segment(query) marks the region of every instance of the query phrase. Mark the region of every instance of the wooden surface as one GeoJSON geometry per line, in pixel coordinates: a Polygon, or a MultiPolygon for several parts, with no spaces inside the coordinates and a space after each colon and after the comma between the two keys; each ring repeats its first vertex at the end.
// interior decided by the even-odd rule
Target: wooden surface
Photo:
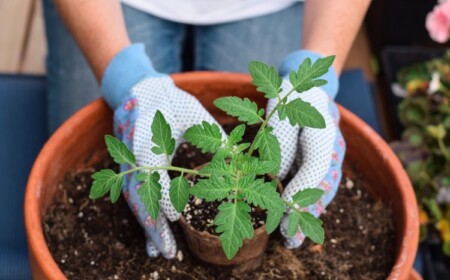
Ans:
{"type": "Polygon", "coordinates": [[[45,74],[44,60],[46,52],[46,48],[42,18],[41,7],[41,1],[37,0],[0,0],[0,73],[12,73],[45,74]]]}
{"type": "MultiPolygon", "coordinates": [[[[0,73],[45,74],[45,64],[46,46],[41,4],[41,0],[0,0],[0,73]]],[[[372,82],[374,81],[374,75],[370,64],[371,54],[366,31],[363,27],[357,37],[345,65],[344,69],[362,68],[367,79],[372,82]]]]}

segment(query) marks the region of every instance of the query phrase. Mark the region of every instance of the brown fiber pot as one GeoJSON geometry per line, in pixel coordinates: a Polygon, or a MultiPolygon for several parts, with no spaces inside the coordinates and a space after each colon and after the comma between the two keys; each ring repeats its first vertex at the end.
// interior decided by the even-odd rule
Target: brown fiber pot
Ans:
{"type": "MultiPolygon", "coordinates": [[[[260,264],[268,243],[268,235],[266,231],[266,225],[261,226],[254,231],[254,235],[252,239],[245,239],[242,246],[234,257],[230,261],[228,259],[223,251],[220,239],[217,235],[213,235],[205,231],[199,231],[189,224],[183,216],[181,216],[179,222],[181,226],[188,244],[189,248],[193,254],[203,261],[209,263],[222,266],[229,266],[237,273],[248,272],[258,268],[260,264]]],[[[278,180],[277,190],[280,194],[284,188],[278,180]]],[[[274,179],[274,176],[268,175],[268,179],[274,179]]],[[[197,170],[201,169],[205,165],[203,165],[196,168],[197,170]]],[[[188,175],[185,177],[189,179],[193,175],[188,175]]]]}
{"type": "Polygon", "coordinates": [[[236,272],[247,272],[256,269],[259,265],[262,259],[263,254],[266,249],[268,241],[268,236],[265,225],[255,230],[253,238],[244,240],[243,245],[232,260],[228,260],[223,251],[219,237],[204,231],[202,232],[195,229],[189,224],[188,224],[182,215],[179,222],[185,235],[190,251],[200,259],[205,262],[222,266],[231,266],[236,267],[236,272]]]}
{"type": "MultiPolygon", "coordinates": [[[[24,210],[26,231],[31,265],[34,279],[66,279],[51,255],[44,238],[42,224],[42,217],[58,192],[57,186],[67,172],[81,169],[89,166],[105,153],[104,134],[112,132],[112,113],[103,100],[97,100],[81,110],[62,125],[43,147],[34,164],[27,185],[24,210]]],[[[388,279],[418,279],[410,278],[412,267],[418,244],[419,229],[417,204],[411,184],[402,166],[389,147],[369,126],[344,108],[339,108],[341,113],[341,128],[347,143],[346,162],[357,167],[371,183],[373,193],[392,206],[396,237],[395,254],[396,260],[388,279]]],[[[249,97],[264,107],[264,99],[260,93],[256,93],[249,76],[244,74],[209,72],[196,72],[172,75],[176,84],[199,98],[202,103],[221,123],[233,122],[233,117],[224,116],[211,102],[219,96],[233,96],[249,97]]]]}

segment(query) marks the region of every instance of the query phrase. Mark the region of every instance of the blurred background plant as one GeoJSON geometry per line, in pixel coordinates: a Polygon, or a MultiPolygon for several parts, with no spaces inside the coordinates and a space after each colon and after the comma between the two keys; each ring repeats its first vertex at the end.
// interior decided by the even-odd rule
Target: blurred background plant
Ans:
{"type": "Polygon", "coordinates": [[[405,167],[414,186],[420,209],[420,218],[421,240],[428,238],[435,239],[440,238],[442,242],[442,248],[445,255],[450,255],[450,105],[450,48],[442,57],[404,67],[397,72],[397,83],[392,86],[393,93],[403,98],[398,107],[399,120],[404,127],[400,140],[391,144],[393,148],[405,167]]]}

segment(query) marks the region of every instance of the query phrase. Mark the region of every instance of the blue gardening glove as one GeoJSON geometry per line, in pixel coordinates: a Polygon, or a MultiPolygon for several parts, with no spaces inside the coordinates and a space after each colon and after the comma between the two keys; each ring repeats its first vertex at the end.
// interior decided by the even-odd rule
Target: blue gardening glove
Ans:
{"type": "MultiPolygon", "coordinates": [[[[333,100],[337,93],[338,87],[338,78],[332,67],[322,78],[329,82],[320,88],[316,87],[300,95],[303,100],[312,104],[324,117],[326,124],[326,129],[303,128],[291,126],[288,121],[280,121],[276,113],[269,122],[274,134],[280,141],[282,159],[279,175],[282,180],[293,166],[294,160],[299,169],[285,189],[282,195],[284,199],[291,201],[294,194],[306,188],[320,188],[326,192],[317,203],[308,207],[308,211],[317,218],[334,197],[339,185],[342,173],[342,164],[345,153],[345,143],[338,125],[339,119],[339,113],[333,100]]],[[[292,88],[288,76],[291,71],[297,71],[299,65],[308,56],[313,62],[321,57],[318,54],[302,50],[293,53],[286,57],[279,69],[280,74],[283,78],[282,94],[287,94],[292,88]]],[[[289,248],[296,248],[301,245],[305,237],[300,230],[292,239],[287,234],[288,220],[285,214],[280,227],[280,231],[285,238],[285,246],[289,248]]],[[[278,102],[277,98],[269,100],[266,111],[270,112],[278,102]]],[[[295,99],[299,95],[291,94],[288,99],[295,99]]]]}
{"type": "MultiPolygon", "coordinates": [[[[146,54],[143,44],[133,44],[120,52],[115,56],[106,69],[102,82],[102,91],[107,102],[114,111],[114,130],[117,137],[128,145],[135,155],[137,166],[168,166],[166,155],[156,155],[150,151],[154,145],[152,140],[151,124],[157,110],[161,111],[171,128],[177,147],[183,141],[183,135],[186,129],[203,121],[217,123],[195,97],[176,87],[173,81],[169,76],[156,72],[150,60],[146,54]]],[[[153,257],[161,253],[164,257],[169,259],[175,257],[177,251],[175,241],[166,218],[172,221],[177,220],[180,214],[173,208],[169,196],[169,188],[170,180],[167,172],[159,171],[162,189],[161,210],[157,220],[152,220],[141,201],[138,191],[141,183],[136,180],[135,173],[131,174],[124,179],[122,192],[130,207],[145,230],[147,241],[146,247],[148,255],[153,257]]],[[[128,164],[122,164],[120,168],[124,171],[129,169],[128,164]]]]}

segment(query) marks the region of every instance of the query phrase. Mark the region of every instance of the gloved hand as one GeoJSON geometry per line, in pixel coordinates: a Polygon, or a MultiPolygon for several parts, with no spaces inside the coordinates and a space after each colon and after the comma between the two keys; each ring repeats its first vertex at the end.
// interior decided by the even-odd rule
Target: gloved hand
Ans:
{"type": "MultiPolygon", "coordinates": [[[[156,155],[150,151],[153,146],[152,140],[151,124],[157,110],[161,111],[171,127],[176,148],[183,140],[183,135],[186,129],[203,121],[217,123],[195,97],[176,87],[173,81],[169,76],[156,72],[142,44],[133,44],[119,52],[108,65],[102,80],[102,91],[107,102],[114,111],[114,130],[117,137],[128,145],[135,155],[137,166],[168,166],[166,155],[156,155]]],[[[174,209],[170,201],[169,194],[170,179],[167,172],[159,171],[162,189],[161,210],[157,220],[152,220],[141,201],[138,191],[140,184],[135,177],[135,173],[125,177],[122,192],[130,207],[145,230],[147,241],[146,247],[148,255],[153,257],[161,253],[164,257],[169,259],[175,257],[177,251],[175,241],[166,218],[172,221],[177,220],[180,214],[174,209]]],[[[124,171],[129,169],[128,164],[122,164],[120,168],[124,171]]]]}
{"type": "MultiPolygon", "coordinates": [[[[276,113],[269,122],[269,126],[273,127],[273,133],[279,139],[282,158],[279,175],[281,179],[285,178],[295,160],[298,167],[298,171],[286,187],[282,195],[284,199],[291,201],[294,194],[306,188],[321,188],[325,192],[318,202],[308,207],[308,212],[318,217],[335,196],[342,174],[342,164],[345,153],[345,143],[339,128],[339,113],[333,100],[337,93],[338,87],[338,78],[332,67],[322,78],[329,82],[320,88],[316,87],[300,94],[296,93],[289,95],[290,100],[300,97],[305,101],[311,103],[324,117],[327,127],[323,129],[293,127],[286,121],[280,121],[276,113]]],[[[314,62],[320,55],[304,50],[293,53],[286,57],[279,69],[280,74],[283,78],[282,94],[289,92],[292,88],[288,78],[291,71],[297,71],[298,67],[303,60],[308,57],[314,62]]],[[[285,238],[285,246],[289,248],[296,248],[301,245],[305,237],[300,230],[294,237],[288,237],[287,232],[288,220],[285,214],[279,229],[285,238]]],[[[268,102],[266,113],[270,112],[278,102],[276,98],[268,102]]]]}

